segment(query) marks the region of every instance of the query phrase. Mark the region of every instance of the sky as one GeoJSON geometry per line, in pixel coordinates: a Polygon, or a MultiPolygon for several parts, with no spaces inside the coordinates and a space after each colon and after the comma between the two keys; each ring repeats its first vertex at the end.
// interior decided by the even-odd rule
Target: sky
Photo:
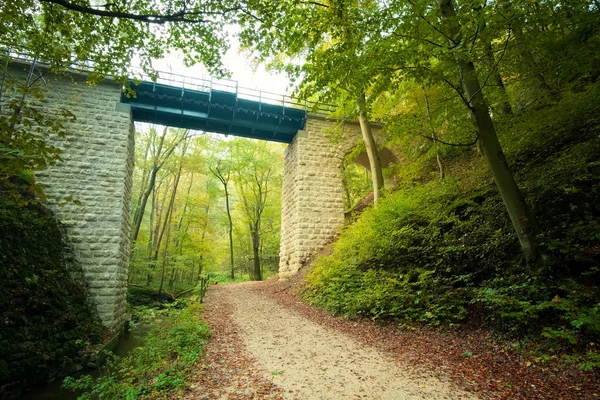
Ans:
{"type": "MultiPolygon", "coordinates": [[[[246,53],[240,53],[239,43],[235,35],[230,35],[230,48],[223,58],[223,64],[231,73],[231,79],[239,82],[239,86],[246,88],[259,90],[276,94],[281,94],[290,95],[293,90],[288,79],[285,74],[266,71],[263,65],[253,65],[252,56],[246,53]]],[[[154,60],[153,63],[154,68],[159,71],[171,71],[176,74],[193,77],[199,77],[208,78],[207,73],[201,65],[194,66],[189,68],[184,65],[182,54],[174,54],[167,59],[154,60]]]]}
{"type": "MultiPolygon", "coordinates": [[[[231,80],[238,81],[240,87],[259,90],[263,92],[268,92],[279,95],[291,95],[293,89],[288,78],[285,74],[267,71],[263,65],[257,65],[253,61],[252,55],[245,53],[241,53],[239,43],[234,34],[230,34],[230,48],[224,56],[223,61],[225,68],[231,72],[231,80]]],[[[192,67],[186,67],[183,62],[183,55],[180,53],[173,53],[170,57],[163,59],[153,60],[152,65],[158,71],[160,77],[160,71],[169,72],[187,77],[194,77],[206,79],[211,78],[202,65],[196,65],[192,67]]],[[[151,125],[144,123],[136,123],[136,129],[147,130],[151,125]]],[[[225,135],[215,134],[218,139],[227,140],[225,135]]]]}

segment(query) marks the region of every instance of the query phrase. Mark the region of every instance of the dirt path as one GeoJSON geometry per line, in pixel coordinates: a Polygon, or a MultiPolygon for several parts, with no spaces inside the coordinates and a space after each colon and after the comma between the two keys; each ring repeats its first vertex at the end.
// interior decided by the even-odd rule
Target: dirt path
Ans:
{"type": "Polygon", "coordinates": [[[253,290],[255,282],[211,287],[207,300],[206,317],[213,330],[214,334],[208,349],[207,372],[201,375],[198,383],[187,398],[243,399],[247,398],[268,399],[395,399],[456,399],[477,398],[456,388],[450,381],[433,376],[385,356],[373,348],[360,343],[339,332],[315,323],[253,290]]]}

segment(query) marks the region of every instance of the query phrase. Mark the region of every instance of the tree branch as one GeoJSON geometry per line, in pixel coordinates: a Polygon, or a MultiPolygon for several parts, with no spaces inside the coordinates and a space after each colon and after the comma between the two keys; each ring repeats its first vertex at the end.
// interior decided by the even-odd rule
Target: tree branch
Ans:
{"type": "MultiPolygon", "coordinates": [[[[183,10],[170,14],[161,14],[157,13],[149,14],[138,14],[116,11],[112,11],[105,9],[98,9],[73,3],[66,0],[38,0],[41,2],[59,5],[65,8],[82,13],[104,17],[109,17],[132,20],[156,24],[164,24],[168,22],[202,23],[209,22],[209,20],[197,18],[192,18],[201,15],[225,15],[233,11],[240,11],[241,7],[234,7],[218,11],[196,11],[194,12],[183,10]]],[[[104,7],[112,5],[108,4],[104,7]]]]}
{"type": "Polygon", "coordinates": [[[314,5],[326,8],[330,8],[331,7],[325,4],[314,1],[300,1],[301,4],[305,4],[314,5]]]}
{"type": "Polygon", "coordinates": [[[400,38],[404,39],[408,39],[421,40],[434,46],[441,48],[445,47],[431,40],[414,36],[407,35],[403,35],[393,31],[392,34],[393,35],[400,38]]]}
{"type": "Polygon", "coordinates": [[[507,38],[504,44],[503,50],[501,55],[497,61],[495,62],[490,71],[483,82],[479,90],[474,93],[469,100],[469,104],[472,99],[481,91],[482,91],[484,87],[489,86],[487,83],[494,71],[498,69],[499,64],[502,60],[506,52],[507,47],[509,40],[511,36],[511,32],[509,29],[507,38]]]}
{"type": "Polygon", "coordinates": [[[407,1],[413,8],[420,19],[422,20],[433,29],[449,40],[453,42],[455,41],[443,31],[439,28],[437,27],[431,22],[422,14],[416,11],[416,7],[412,0],[407,0],[407,1]]]}
{"type": "Polygon", "coordinates": [[[458,147],[469,147],[475,145],[479,139],[479,135],[477,135],[474,141],[470,143],[453,143],[445,142],[437,138],[435,138],[435,139],[430,136],[425,135],[423,134],[419,134],[419,136],[421,136],[429,140],[434,142],[438,142],[446,145],[458,147]]]}

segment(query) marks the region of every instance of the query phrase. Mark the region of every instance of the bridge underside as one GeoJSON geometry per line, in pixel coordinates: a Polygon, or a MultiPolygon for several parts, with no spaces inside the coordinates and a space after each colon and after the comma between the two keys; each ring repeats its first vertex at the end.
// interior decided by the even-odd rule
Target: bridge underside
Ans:
{"type": "MultiPolygon", "coordinates": [[[[131,88],[135,91],[135,95],[122,94],[121,101],[131,106],[132,116],[135,121],[160,124],[160,125],[184,128],[286,143],[291,143],[296,133],[304,128],[306,120],[306,110],[267,102],[260,99],[244,98],[243,94],[238,93],[235,87],[230,90],[220,90],[210,87],[200,87],[196,89],[189,89],[151,82],[142,82],[137,85],[131,80],[131,88]]],[[[281,103],[285,103],[285,97],[282,97],[281,103]]]]}

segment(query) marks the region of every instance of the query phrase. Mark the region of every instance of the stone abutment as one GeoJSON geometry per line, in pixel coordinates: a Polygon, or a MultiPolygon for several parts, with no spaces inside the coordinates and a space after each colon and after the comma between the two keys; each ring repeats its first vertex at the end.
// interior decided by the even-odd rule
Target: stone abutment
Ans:
{"type": "Polygon", "coordinates": [[[283,184],[282,215],[279,277],[286,278],[295,274],[317,253],[333,240],[344,223],[344,207],[342,178],[343,158],[347,153],[361,138],[360,126],[354,122],[346,122],[341,124],[318,115],[309,115],[304,130],[298,133],[286,151],[283,184]]]}
{"type": "MultiPolygon", "coordinates": [[[[64,138],[51,137],[49,142],[62,150],[61,158],[65,160],[35,175],[37,181],[42,184],[50,198],[46,205],[52,210],[63,225],[73,254],[82,267],[91,298],[104,325],[111,330],[120,330],[126,319],[126,298],[130,242],[130,217],[134,146],[134,127],[129,106],[120,103],[121,87],[114,82],[106,81],[95,86],[88,86],[85,75],[76,73],[57,77],[40,68],[35,77],[43,76],[38,85],[45,97],[34,106],[43,108],[44,113],[60,115],[60,110],[69,110],[77,119],[65,123],[68,133],[64,138]]],[[[17,88],[25,82],[30,66],[16,63],[10,66],[9,75],[17,88]]]]}

